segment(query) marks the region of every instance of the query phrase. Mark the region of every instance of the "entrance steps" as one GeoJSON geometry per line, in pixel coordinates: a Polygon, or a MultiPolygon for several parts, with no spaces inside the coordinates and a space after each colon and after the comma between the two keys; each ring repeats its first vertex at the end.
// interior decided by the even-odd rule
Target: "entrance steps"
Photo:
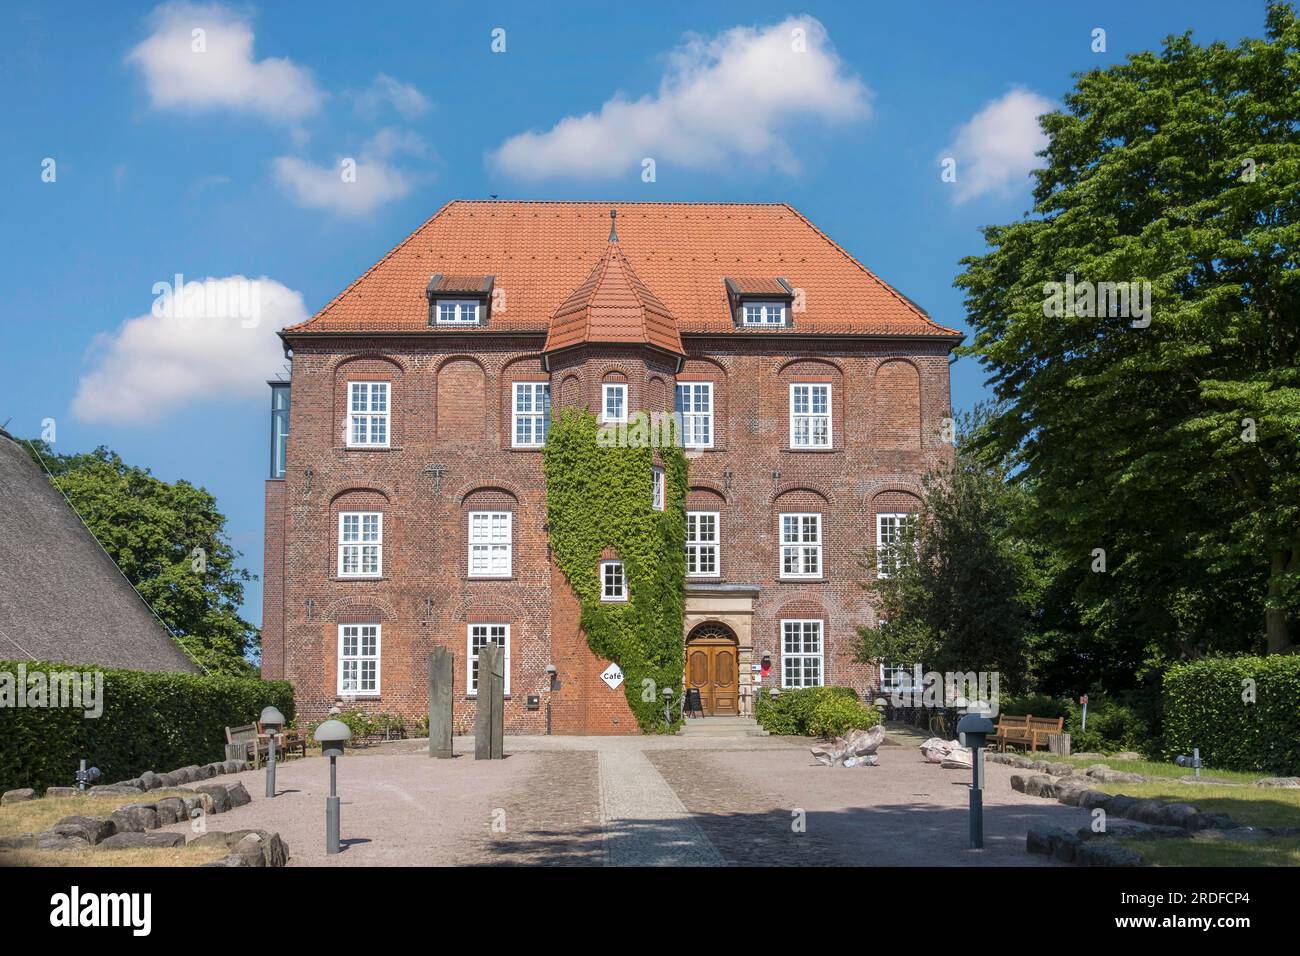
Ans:
{"type": "Polygon", "coordinates": [[[714,716],[699,718],[687,718],[678,732],[677,736],[727,738],[737,738],[759,736],[769,736],[768,732],[760,727],[755,719],[747,717],[731,716],[714,716]]]}

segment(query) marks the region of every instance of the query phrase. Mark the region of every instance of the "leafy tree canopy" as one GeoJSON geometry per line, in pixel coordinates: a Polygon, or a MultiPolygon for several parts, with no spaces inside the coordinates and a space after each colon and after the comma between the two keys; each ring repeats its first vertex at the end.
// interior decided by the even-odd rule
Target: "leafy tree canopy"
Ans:
{"type": "Polygon", "coordinates": [[[1036,173],[1035,216],[983,231],[990,251],[966,259],[959,279],[976,336],[964,351],[982,359],[1003,410],[985,431],[985,446],[1013,461],[1018,479],[1031,485],[1038,502],[1037,529],[1071,571],[1081,621],[1104,637],[1138,648],[1148,661],[1250,647],[1283,653],[1295,650],[1300,606],[1300,283],[1295,264],[1300,241],[1300,21],[1288,3],[1269,5],[1267,38],[1199,46],[1187,35],[1169,37],[1161,51],[1131,55],[1124,64],[1080,75],[1063,108],[1040,119],[1049,140],[1045,168],[1036,173]],[[1120,290],[1151,296],[1149,317],[1123,307],[1120,290]],[[1097,283],[1128,283],[1092,307],[1097,283]],[[1073,298],[1048,283],[1074,283],[1073,298]],[[1105,570],[1092,570],[1102,550],[1105,570]]]}
{"type": "Polygon", "coordinates": [[[183,480],[170,484],[153,476],[148,470],[128,465],[104,446],[90,453],[58,456],[45,441],[29,442],[29,452],[45,468],[108,553],[193,658],[214,674],[253,676],[257,670],[246,658],[260,650],[260,632],[238,615],[245,584],[254,578],[235,564],[240,555],[224,536],[226,519],[210,493],[183,480]]]}

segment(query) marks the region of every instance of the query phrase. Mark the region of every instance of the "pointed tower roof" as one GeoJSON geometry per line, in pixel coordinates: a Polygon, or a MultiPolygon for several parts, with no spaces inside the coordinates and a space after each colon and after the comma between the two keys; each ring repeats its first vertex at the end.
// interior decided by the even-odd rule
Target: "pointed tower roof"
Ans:
{"type": "Polygon", "coordinates": [[[675,317],[663,303],[638,277],[620,247],[615,226],[616,210],[610,210],[611,228],[607,247],[584,282],[573,291],[551,316],[544,352],[549,352],[586,343],[643,344],[679,356],[685,355],[675,317]]]}

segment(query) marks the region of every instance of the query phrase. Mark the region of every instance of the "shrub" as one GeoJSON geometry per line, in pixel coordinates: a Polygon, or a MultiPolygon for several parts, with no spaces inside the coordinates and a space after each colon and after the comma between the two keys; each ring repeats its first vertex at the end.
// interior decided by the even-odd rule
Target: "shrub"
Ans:
{"type": "Polygon", "coordinates": [[[1189,754],[1197,747],[1207,767],[1282,775],[1300,775],[1300,738],[1296,726],[1300,713],[1300,656],[1244,656],[1218,657],[1173,665],[1165,672],[1163,688],[1164,730],[1164,756],[1171,758],[1177,753],[1189,754]],[[1247,691],[1253,691],[1253,702],[1249,702],[1247,691]]]}
{"type": "Polygon", "coordinates": [[[856,702],[858,694],[850,687],[810,687],[782,690],[775,698],[766,687],[759,691],[756,700],[755,716],[760,726],[771,734],[782,735],[813,736],[811,726],[813,711],[819,702],[835,697],[846,698],[856,702]]]}
{"type": "Polygon", "coordinates": [[[66,707],[17,707],[6,701],[0,708],[0,789],[73,785],[73,776],[82,758],[101,770],[103,783],[131,778],[147,770],[162,772],[224,759],[225,727],[255,722],[264,707],[274,705],[290,720],[295,710],[292,689],[288,682],[221,676],[141,672],[56,663],[0,661],[0,673],[13,674],[15,683],[21,666],[29,678],[38,672],[103,673],[103,713],[97,718],[86,718],[84,710],[66,707]]]}
{"type": "Polygon", "coordinates": [[[868,729],[877,725],[881,719],[880,713],[876,708],[864,704],[856,699],[841,695],[831,695],[820,701],[814,706],[809,723],[809,730],[812,735],[828,739],[842,736],[852,729],[868,729]]]}

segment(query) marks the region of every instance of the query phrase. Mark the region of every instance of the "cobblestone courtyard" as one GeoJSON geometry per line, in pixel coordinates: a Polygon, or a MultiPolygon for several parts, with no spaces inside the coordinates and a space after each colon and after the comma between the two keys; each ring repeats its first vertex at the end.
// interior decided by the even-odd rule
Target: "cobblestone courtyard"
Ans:
{"type": "MultiPolygon", "coordinates": [[[[263,771],[239,773],[254,802],[209,821],[214,830],[260,828],[279,832],[289,845],[292,865],[662,865],[953,865],[1052,865],[1048,859],[1024,852],[1025,833],[1035,823],[1075,828],[1087,825],[1087,812],[1012,791],[1009,767],[988,765],[985,798],[985,850],[966,850],[969,773],[924,763],[914,745],[881,747],[879,766],[847,769],[818,766],[809,753],[807,741],[790,738],[506,737],[506,760],[475,761],[471,738],[457,738],[455,759],[430,760],[423,740],[402,741],[348,753],[338,764],[344,851],[333,857],[324,852],[324,797],[328,790],[328,761],[318,756],[279,764],[276,799],[266,799],[263,771]]],[[[186,832],[187,823],[168,828],[186,832]]]]}

